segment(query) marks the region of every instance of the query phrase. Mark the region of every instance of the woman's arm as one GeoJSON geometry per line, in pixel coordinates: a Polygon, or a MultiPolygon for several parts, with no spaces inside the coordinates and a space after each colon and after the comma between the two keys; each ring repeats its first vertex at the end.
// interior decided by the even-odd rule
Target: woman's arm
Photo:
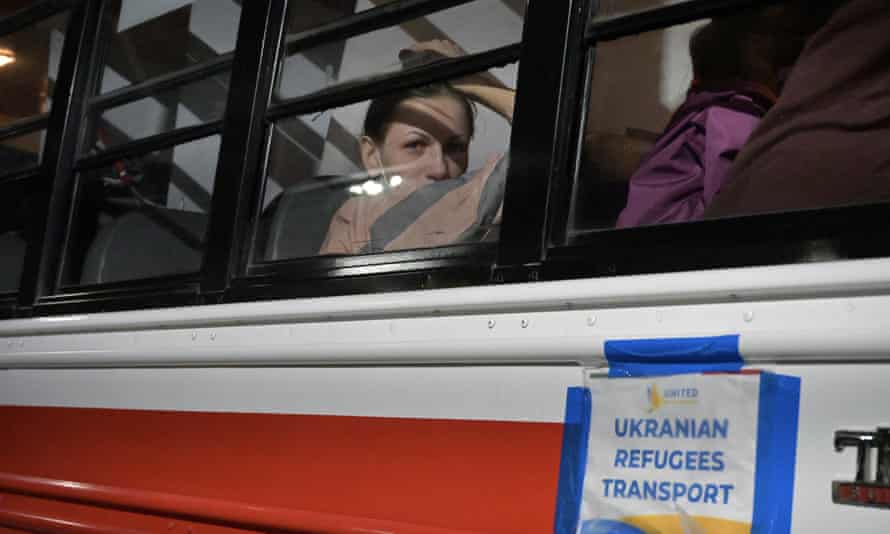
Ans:
{"type": "Polygon", "coordinates": [[[515,91],[511,89],[490,86],[460,80],[451,84],[456,90],[464,94],[469,98],[474,101],[489,108],[503,117],[512,124],[515,99],[515,91]]]}
{"type": "MultiPolygon", "coordinates": [[[[494,111],[512,123],[515,97],[515,90],[509,88],[488,71],[467,76],[451,82],[452,87],[465,95],[470,99],[494,111]]],[[[405,52],[418,53],[426,53],[447,58],[461,57],[467,53],[458,45],[452,41],[443,39],[438,39],[417,43],[399,54],[403,57],[405,52]]]]}

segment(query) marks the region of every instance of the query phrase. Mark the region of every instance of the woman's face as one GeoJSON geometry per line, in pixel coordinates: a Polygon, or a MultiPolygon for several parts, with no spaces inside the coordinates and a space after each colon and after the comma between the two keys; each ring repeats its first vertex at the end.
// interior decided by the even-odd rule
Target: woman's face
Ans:
{"type": "Polygon", "coordinates": [[[467,170],[471,123],[463,103],[451,96],[439,96],[408,99],[400,103],[384,133],[384,140],[377,142],[363,136],[361,143],[363,163],[368,173],[377,174],[382,166],[387,177],[401,176],[402,180],[416,181],[453,179],[460,176],[467,170]]]}

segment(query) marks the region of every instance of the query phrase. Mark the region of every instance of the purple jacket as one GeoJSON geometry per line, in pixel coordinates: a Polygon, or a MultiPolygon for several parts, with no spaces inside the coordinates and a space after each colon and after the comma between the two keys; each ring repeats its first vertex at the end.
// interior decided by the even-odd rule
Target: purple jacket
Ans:
{"type": "Polygon", "coordinates": [[[676,112],[653,148],[630,179],[627,204],[615,223],[618,228],[662,223],[681,222],[700,219],[706,207],[717,194],[727,177],[727,170],[750,135],[772,103],[771,99],[752,85],[739,82],[729,86],[710,88],[695,86],[689,90],[686,101],[676,112]]]}

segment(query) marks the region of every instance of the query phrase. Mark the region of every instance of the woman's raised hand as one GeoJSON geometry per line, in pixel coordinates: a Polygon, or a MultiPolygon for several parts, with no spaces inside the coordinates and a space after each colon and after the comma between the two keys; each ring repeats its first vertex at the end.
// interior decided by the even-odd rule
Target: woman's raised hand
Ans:
{"type": "MultiPolygon", "coordinates": [[[[514,91],[502,83],[498,78],[488,71],[468,75],[450,81],[451,86],[471,99],[491,109],[512,122],[514,99],[514,91]]],[[[467,55],[466,51],[456,43],[448,39],[434,39],[419,42],[399,51],[399,58],[406,67],[420,65],[442,59],[448,59],[460,57],[467,55]]]]}

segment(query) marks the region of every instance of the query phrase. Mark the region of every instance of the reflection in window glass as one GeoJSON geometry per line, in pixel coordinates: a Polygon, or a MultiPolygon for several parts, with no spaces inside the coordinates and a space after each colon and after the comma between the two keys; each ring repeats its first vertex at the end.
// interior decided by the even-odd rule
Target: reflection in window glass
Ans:
{"type": "Polygon", "coordinates": [[[0,89],[4,97],[0,100],[0,127],[24,118],[48,112],[50,108],[50,97],[58,69],[68,17],[67,12],[63,12],[20,31],[0,37],[0,89]]]}
{"type": "Polygon", "coordinates": [[[254,248],[257,261],[334,254],[358,254],[496,240],[508,161],[507,154],[512,116],[513,91],[500,86],[513,87],[512,68],[482,73],[458,80],[394,94],[321,113],[278,121],[271,130],[271,148],[262,214],[254,248]],[[466,95],[474,95],[475,104],[471,104],[466,95]]]}
{"type": "Polygon", "coordinates": [[[140,99],[102,112],[97,125],[92,134],[94,138],[85,147],[86,152],[108,148],[131,141],[179,128],[202,124],[222,118],[225,110],[229,85],[229,73],[223,73],[158,93],[150,97],[140,99]]]}
{"type": "Polygon", "coordinates": [[[234,50],[241,10],[241,2],[233,0],[170,0],[162,2],[138,0],[111,0],[107,8],[111,14],[110,36],[105,40],[108,44],[104,61],[100,92],[106,92],[211,60],[234,50]]]}
{"type": "MultiPolygon", "coordinates": [[[[818,101],[812,91],[826,89],[823,78],[808,79],[809,72],[824,72],[818,60],[801,53],[807,38],[817,31],[829,31],[831,10],[802,9],[798,3],[757,8],[710,21],[700,21],[597,45],[581,165],[577,179],[569,235],[600,229],[686,222],[729,213],[716,211],[748,172],[745,167],[755,168],[766,192],[784,179],[776,177],[812,173],[778,198],[774,190],[765,194],[760,208],[752,204],[734,214],[847,204],[839,190],[826,191],[816,204],[808,186],[827,178],[812,174],[826,169],[821,143],[832,144],[847,136],[842,125],[854,115],[816,118],[820,112],[799,105],[801,96],[818,101]],[[787,136],[801,140],[793,152],[782,154],[774,144],[787,136]],[[788,124],[796,123],[798,114],[802,120],[790,131],[788,124]],[[768,124],[775,132],[765,136],[768,124]]],[[[861,72],[871,72],[873,87],[885,87],[889,74],[876,58],[872,65],[859,65],[861,72]]],[[[843,90],[830,97],[839,109],[862,109],[843,100],[843,90]]],[[[857,121],[864,126],[875,119],[875,106],[857,121]]],[[[874,143],[858,150],[864,154],[875,149],[874,143]]],[[[890,172],[886,157],[882,172],[890,172]]],[[[861,143],[868,137],[856,134],[861,143]]]]}
{"type": "Polygon", "coordinates": [[[668,5],[681,4],[690,0],[599,0],[597,9],[595,12],[594,20],[601,20],[620,17],[626,15],[660,7],[668,5]]]}
{"type": "MultiPolygon", "coordinates": [[[[277,83],[276,97],[282,99],[306,95],[339,83],[361,79],[431,62],[438,58],[459,55],[462,49],[468,53],[476,53],[520,42],[524,15],[524,2],[493,0],[480,0],[409,21],[400,25],[286,55],[277,83]]],[[[368,9],[375,2],[360,0],[356,4],[356,10],[368,9]]]]}
{"type": "Polygon", "coordinates": [[[356,0],[301,0],[299,4],[291,4],[292,8],[288,10],[286,27],[289,34],[294,34],[321,26],[347,17],[355,13],[375,8],[392,2],[395,0],[373,0],[356,2],[356,0]]]}
{"type": "Polygon", "coordinates": [[[22,180],[0,186],[0,259],[0,293],[14,292],[18,290],[26,248],[25,227],[28,215],[33,208],[29,196],[26,192],[27,186],[22,180]]]}
{"type": "Polygon", "coordinates": [[[35,166],[39,164],[42,152],[45,131],[43,130],[0,140],[0,176],[23,170],[35,166]]]}
{"type": "Polygon", "coordinates": [[[118,161],[111,165],[83,172],[79,175],[80,191],[63,280],[64,285],[106,283],[199,271],[220,143],[220,136],[213,136],[134,158],[118,161]]]}

